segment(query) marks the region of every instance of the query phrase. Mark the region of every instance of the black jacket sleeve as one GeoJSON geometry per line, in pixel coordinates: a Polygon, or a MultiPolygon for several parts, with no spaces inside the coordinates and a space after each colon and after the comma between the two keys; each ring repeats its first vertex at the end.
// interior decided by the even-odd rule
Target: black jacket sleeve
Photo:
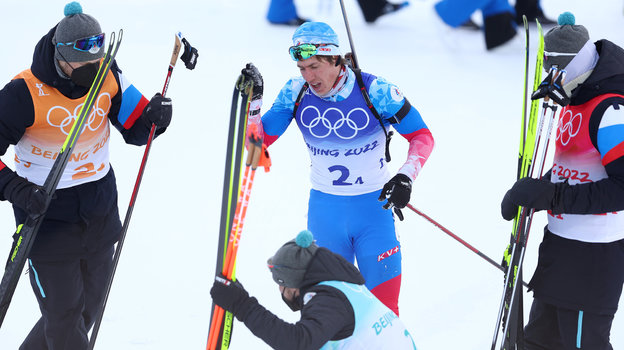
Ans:
{"type": "MultiPolygon", "coordinates": [[[[8,83],[0,92],[0,156],[5,154],[9,146],[17,144],[25,132],[26,128],[30,127],[34,122],[34,108],[32,98],[26,84],[23,79],[15,79],[8,83]]],[[[10,169],[0,159],[0,193],[2,192],[7,182],[15,176],[14,172],[10,169]]]]}
{"type": "Polygon", "coordinates": [[[317,287],[307,293],[315,293],[313,297],[304,305],[300,321],[294,324],[289,323],[282,320],[259,304],[255,298],[250,298],[248,310],[240,313],[236,316],[241,321],[257,336],[274,349],[297,350],[320,349],[328,340],[338,340],[350,336],[353,332],[355,321],[353,310],[351,305],[343,294],[334,288],[325,286],[317,287]]]}
{"type": "Polygon", "coordinates": [[[600,214],[624,210],[624,158],[620,158],[613,161],[606,166],[608,177],[595,182],[579,184],[571,186],[566,183],[557,184],[557,195],[562,206],[562,213],[573,214],[600,214]]]}
{"type": "Polygon", "coordinates": [[[0,92],[0,155],[4,155],[9,146],[17,144],[25,132],[26,128],[30,127],[34,122],[34,107],[31,95],[23,79],[15,79],[8,83],[0,92]]]}
{"type": "MultiPolygon", "coordinates": [[[[578,184],[571,186],[566,183],[561,183],[557,185],[556,195],[561,206],[562,213],[573,214],[600,214],[624,210],[624,157],[621,157],[608,163],[605,168],[608,177],[595,182],[578,184]]],[[[624,100],[618,97],[607,99],[597,106],[590,118],[589,125],[589,133],[595,148],[598,149],[597,144],[597,135],[599,126],[603,116],[607,108],[611,107],[618,109],[624,108],[624,100]]]]}

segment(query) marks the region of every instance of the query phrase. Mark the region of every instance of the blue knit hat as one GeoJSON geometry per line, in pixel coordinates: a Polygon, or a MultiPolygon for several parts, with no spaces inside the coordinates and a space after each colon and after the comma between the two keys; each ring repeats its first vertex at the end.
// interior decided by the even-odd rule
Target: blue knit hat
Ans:
{"type": "Polygon", "coordinates": [[[305,274],[310,263],[318,248],[314,241],[312,233],[308,230],[304,230],[299,233],[296,238],[286,243],[277,251],[273,257],[269,258],[267,262],[273,278],[276,283],[282,286],[292,288],[300,288],[305,274]]]}
{"type": "Polygon", "coordinates": [[[330,26],[323,22],[306,22],[299,26],[294,33],[292,37],[293,43],[296,46],[302,44],[332,44],[336,46],[339,46],[338,36],[330,26]]]}

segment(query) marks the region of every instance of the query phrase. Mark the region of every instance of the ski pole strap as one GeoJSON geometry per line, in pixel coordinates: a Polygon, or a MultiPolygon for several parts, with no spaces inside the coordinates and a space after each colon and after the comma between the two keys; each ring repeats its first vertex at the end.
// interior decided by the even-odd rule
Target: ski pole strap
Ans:
{"type": "Polygon", "coordinates": [[[303,86],[298,95],[293,109],[293,118],[296,118],[296,114],[302,99],[304,94],[307,90],[309,87],[309,85],[306,81],[303,86]]]}

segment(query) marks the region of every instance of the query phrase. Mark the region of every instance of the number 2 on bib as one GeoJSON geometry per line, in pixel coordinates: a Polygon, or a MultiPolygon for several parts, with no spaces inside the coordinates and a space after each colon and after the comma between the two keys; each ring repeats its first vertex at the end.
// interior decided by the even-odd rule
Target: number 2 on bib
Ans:
{"type": "MultiPolygon", "coordinates": [[[[328,168],[329,172],[339,172],[339,177],[331,183],[335,186],[348,186],[353,185],[353,183],[345,181],[349,178],[350,172],[348,168],[344,166],[340,165],[335,165],[328,168]]],[[[363,181],[361,177],[358,177],[355,182],[355,184],[363,184],[363,181]]]]}

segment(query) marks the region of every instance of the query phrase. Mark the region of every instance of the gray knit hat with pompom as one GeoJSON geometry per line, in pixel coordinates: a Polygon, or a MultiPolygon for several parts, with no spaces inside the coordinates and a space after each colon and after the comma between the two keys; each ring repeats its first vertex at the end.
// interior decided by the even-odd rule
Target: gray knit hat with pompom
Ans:
{"type": "Polygon", "coordinates": [[[273,257],[269,258],[267,262],[273,278],[276,283],[282,286],[292,288],[298,288],[302,287],[303,279],[308,267],[318,248],[314,241],[312,233],[308,230],[304,230],[299,233],[296,238],[287,242],[277,251],[273,257]]]}
{"type": "Polygon", "coordinates": [[[54,56],[58,61],[75,62],[82,62],[95,60],[103,57],[104,53],[104,47],[93,47],[87,51],[76,50],[73,45],[58,45],[58,43],[66,44],[71,43],[78,39],[86,38],[103,33],[102,32],[100,25],[95,18],[87,14],[83,13],[82,7],[79,3],[74,1],[65,5],[64,12],[65,17],[58,23],[53,40],[55,47],[55,52],[54,56]]]}
{"type": "Polygon", "coordinates": [[[558,16],[558,25],[548,31],[544,37],[544,48],[545,52],[544,69],[549,72],[551,66],[555,65],[560,69],[564,69],[589,40],[589,35],[587,30],[584,26],[575,24],[575,16],[569,12],[565,12],[558,16]]]}

